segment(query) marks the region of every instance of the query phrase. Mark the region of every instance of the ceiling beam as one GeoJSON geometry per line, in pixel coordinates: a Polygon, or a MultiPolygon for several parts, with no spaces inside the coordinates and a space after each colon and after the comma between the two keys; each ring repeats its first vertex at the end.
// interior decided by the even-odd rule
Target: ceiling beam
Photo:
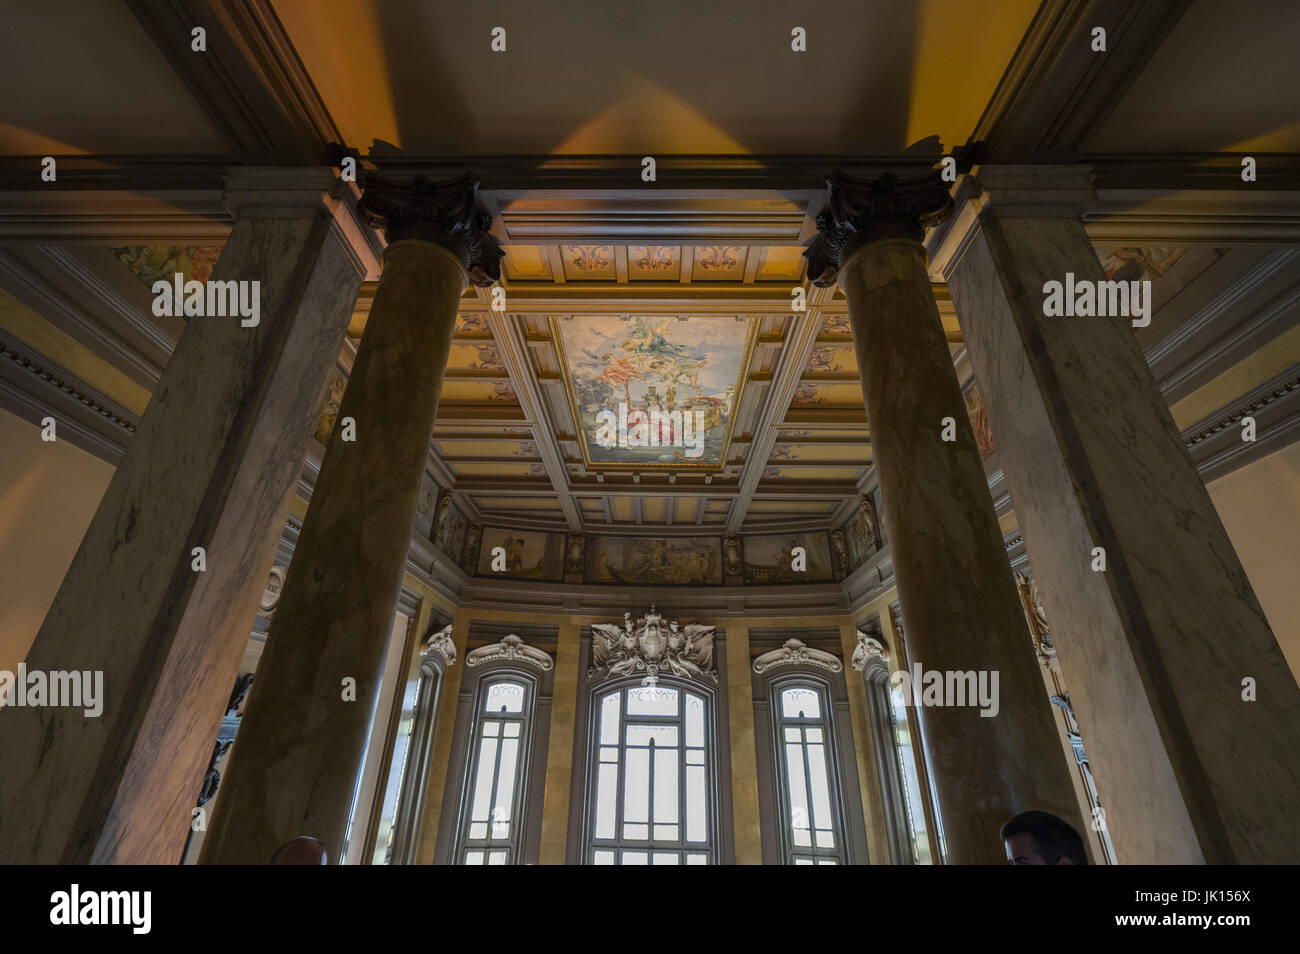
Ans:
{"type": "MultiPolygon", "coordinates": [[[[526,416],[535,423],[533,430],[534,441],[549,478],[550,493],[557,498],[570,531],[582,530],[582,517],[570,491],[564,457],[555,437],[558,429],[552,419],[530,362],[528,350],[523,334],[515,320],[500,312],[488,312],[488,323],[498,347],[498,352],[512,381],[516,395],[526,416]]],[[[487,288],[476,290],[484,300],[490,295],[487,288]]],[[[457,489],[469,494],[462,481],[458,481],[457,489]]]]}
{"type": "Polygon", "coordinates": [[[252,161],[317,163],[324,160],[326,144],[342,142],[342,137],[268,0],[126,0],[128,6],[202,109],[237,154],[252,161]],[[207,50],[200,56],[191,49],[191,30],[198,25],[206,30],[207,50]]]}

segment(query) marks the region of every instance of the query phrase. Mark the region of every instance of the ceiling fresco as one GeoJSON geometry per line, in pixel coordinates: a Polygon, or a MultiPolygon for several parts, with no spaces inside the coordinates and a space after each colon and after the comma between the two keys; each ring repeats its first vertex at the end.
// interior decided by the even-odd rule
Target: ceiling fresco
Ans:
{"type": "Polygon", "coordinates": [[[725,460],[736,408],[740,398],[756,325],[751,318],[732,316],[568,316],[552,322],[562,364],[565,385],[578,429],[585,464],[589,467],[718,468],[725,460]],[[618,440],[612,444],[599,433],[613,415],[618,424],[618,440]],[[656,435],[653,421],[667,419],[656,435]]]}

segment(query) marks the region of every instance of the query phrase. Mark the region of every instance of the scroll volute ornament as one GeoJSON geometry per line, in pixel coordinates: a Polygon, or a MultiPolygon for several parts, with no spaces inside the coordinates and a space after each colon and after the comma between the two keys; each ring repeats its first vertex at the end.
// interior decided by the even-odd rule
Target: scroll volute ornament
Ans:
{"type": "Polygon", "coordinates": [[[432,242],[445,248],[461,260],[472,283],[483,288],[500,279],[500,262],[504,253],[491,233],[492,216],[477,207],[476,199],[480,178],[469,172],[455,179],[436,183],[419,174],[406,182],[371,174],[365,176],[363,193],[357,209],[371,228],[382,229],[389,243],[407,239],[418,239],[432,242]]]}
{"type": "Polygon", "coordinates": [[[808,261],[808,273],[815,285],[826,288],[835,285],[840,269],[849,256],[866,242],[890,238],[922,239],[926,228],[939,224],[952,210],[953,204],[947,185],[936,171],[904,180],[887,171],[875,179],[855,177],[836,170],[826,178],[829,196],[826,208],[816,218],[818,234],[804,253],[808,261]]]}

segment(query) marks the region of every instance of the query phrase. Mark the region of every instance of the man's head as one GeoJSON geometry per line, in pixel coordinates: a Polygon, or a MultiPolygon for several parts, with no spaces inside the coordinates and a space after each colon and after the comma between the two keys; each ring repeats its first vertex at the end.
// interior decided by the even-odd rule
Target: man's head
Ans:
{"type": "Polygon", "coordinates": [[[324,844],[319,839],[309,836],[299,836],[290,840],[276,850],[270,861],[270,865],[327,865],[327,851],[324,844]]]}
{"type": "Polygon", "coordinates": [[[1031,810],[1018,814],[1003,825],[999,833],[1005,845],[1009,863],[1017,865],[1088,865],[1086,852],[1082,838],[1074,828],[1062,819],[1049,813],[1031,810]]]}

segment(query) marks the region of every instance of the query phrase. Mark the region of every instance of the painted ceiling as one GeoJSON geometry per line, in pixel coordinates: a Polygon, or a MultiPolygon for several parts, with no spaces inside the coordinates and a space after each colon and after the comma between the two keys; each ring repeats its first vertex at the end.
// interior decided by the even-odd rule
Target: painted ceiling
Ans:
{"type": "MultiPolygon", "coordinates": [[[[807,286],[800,247],[747,245],[513,245],[508,246],[503,281],[509,304],[505,314],[493,312],[485,291],[468,289],[455,328],[430,453],[430,479],[453,490],[458,511],[468,522],[519,528],[679,535],[810,530],[831,527],[853,512],[872,454],[845,300],[839,293],[807,286]],[[653,400],[666,410],[690,408],[705,411],[708,435],[697,459],[681,453],[682,447],[602,447],[594,441],[601,409],[646,408],[653,400]],[[792,312],[790,290],[797,285],[809,292],[808,312],[792,312]]],[[[1156,297],[1168,301],[1219,255],[1220,249],[1096,247],[1107,272],[1152,280],[1156,297]]],[[[130,246],[110,250],[146,286],[160,273],[206,278],[220,246],[130,246]]],[[[986,460],[997,452],[976,382],[966,379],[966,405],[986,460]]],[[[961,334],[945,287],[935,285],[936,300],[955,361],[962,355],[961,334]]],[[[327,392],[317,435],[327,435],[345,382],[342,366],[327,392]]],[[[363,288],[349,328],[353,348],[364,329],[374,284],[363,288]]]]}

